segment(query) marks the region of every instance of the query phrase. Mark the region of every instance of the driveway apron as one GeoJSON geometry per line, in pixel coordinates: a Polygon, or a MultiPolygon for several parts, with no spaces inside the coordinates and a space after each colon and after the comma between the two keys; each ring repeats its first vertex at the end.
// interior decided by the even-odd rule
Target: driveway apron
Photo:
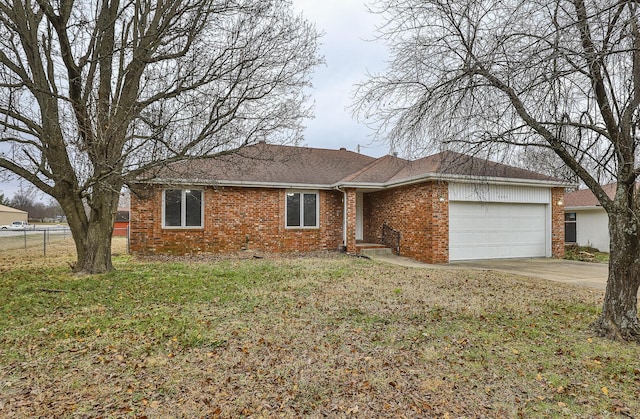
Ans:
{"type": "Polygon", "coordinates": [[[449,266],[456,267],[461,267],[473,269],[492,270],[511,273],[535,278],[539,278],[576,285],[594,288],[604,290],[606,287],[606,283],[608,275],[608,264],[594,263],[545,258],[534,258],[532,259],[510,259],[454,262],[449,264],[449,266]]]}
{"type": "Polygon", "coordinates": [[[608,275],[608,264],[593,263],[547,258],[503,259],[463,261],[452,262],[445,265],[435,265],[422,263],[408,258],[391,255],[371,255],[371,259],[408,267],[446,269],[474,269],[505,272],[530,277],[543,279],[603,290],[605,289],[608,275]]]}

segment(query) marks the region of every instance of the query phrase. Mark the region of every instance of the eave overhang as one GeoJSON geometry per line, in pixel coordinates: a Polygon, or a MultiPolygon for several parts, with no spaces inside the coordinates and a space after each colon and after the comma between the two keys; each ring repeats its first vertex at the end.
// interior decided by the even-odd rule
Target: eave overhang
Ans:
{"type": "Polygon", "coordinates": [[[384,182],[357,182],[341,181],[331,184],[298,183],[292,182],[272,182],[220,180],[214,181],[207,179],[167,179],[159,178],[139,183],[146,184],[188,186],[211,186],[226,187],[224,186],[288,189],[314,189],[325,190],[349,188],[374,191],[427,182],[438,182],[481,183],[517,186],[540,187],[561,187],[565,188],[575,186],[572,184],[560,181],[494,177],[455,175],[434,173],[429,173],[403,179],[384,182]]]}
{"type": "Polygon", "coordinates": [[[591,210],[605,210],[603,209],[605,208],[600,205],[593,205],[589,206],[567,206],[565,207],[565,211],[572,211],[591,210]]]}

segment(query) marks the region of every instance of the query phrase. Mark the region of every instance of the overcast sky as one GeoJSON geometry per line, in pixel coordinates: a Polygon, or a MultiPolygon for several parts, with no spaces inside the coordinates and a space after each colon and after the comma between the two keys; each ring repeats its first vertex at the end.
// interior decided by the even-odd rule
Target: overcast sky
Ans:
{"type": "Polygon", "coordinates": [[[353,92],[356,84],[365,80],[367,71],[372,72],[381,71],[384,67],[387,57],[385,48],[380,43],[372,42],[378,17],[367,12],[364,0],[293,0],[293,4],[310,21],[315,23],[318,30],[324,34],[320,41],[321,54],[325,57],[326,64],[317,68],[313,77],[314,88],[309,92],[315,104],[315,118],[306,122],[305,140],[303,145],[314,147],[335,149],[344,147],[355,152],[359,144],[363,154],[378,157],[388,154],[388,146],[380,143],[372,143],[371,130],[362,124],[355,123],[348,108],[352,103],[353,92]]]}
{"type": "MultiPolygon", "coordinates": [[[[292,0],[295,8],[316,25],[318,31],[324,34],[320,40],[320,53],[324,56],[325,64],[316,68],[313,77],[313,89],[308,91],[315,106],[315,118],[305,121],[306,128],[302,145],[313,147],[336,149],[343,147],[355,152],[360,145],[360,152],[375,157],[379,157],[389,153],[388,146],[380,143],[372,143],[371,130],[364,125],[355,122],[348,107],[352,104],[353,92],[356,84],[365,80],[367,71],[373,72],[383,70],[387,58],[385,48],[379,43],[371,42],[378,17],[367,12],[364,0],[292,0]]],[[[18,189],[18,181],[7,183],[0,183],[0,192],[11,198],[18,189]]]]}

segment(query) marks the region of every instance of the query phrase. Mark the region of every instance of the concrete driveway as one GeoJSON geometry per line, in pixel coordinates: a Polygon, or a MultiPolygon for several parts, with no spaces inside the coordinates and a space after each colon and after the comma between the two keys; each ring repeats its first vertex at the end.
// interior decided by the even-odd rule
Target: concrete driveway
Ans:
{"type": "Polygon", "coordinates": [[[405,257],[394,255],[386,248],[385,251],[373,251],[366,253],[366,256],[379,261],[409,267],[439,269],[475,269],[499,271],[571,284],[605,290],[608,273],[608,264],[591,263],[559,259],[545,258],[501,259],[452,262],[448,264],[427,264],[405,257]]]}
{"type": "Polygon", "coordinates": [[[501,271],[531,277],[544,279],[605,290],[608,273],[608,264],[603,264],[573,261],[559,259],[541,258],[535,258],[533,259],[507,259],[452,262],[447,266],[475,269],[501,271]]]}

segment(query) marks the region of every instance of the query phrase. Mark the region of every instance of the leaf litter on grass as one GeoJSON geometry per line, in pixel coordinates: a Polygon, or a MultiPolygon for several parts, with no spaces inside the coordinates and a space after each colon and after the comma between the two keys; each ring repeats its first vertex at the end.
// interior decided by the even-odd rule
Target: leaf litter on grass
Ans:
{"type": "Polygon", "coordinates": [[[13,288],[2,288],[2,299],[16,312],[2,311],[0,340],[0,416],[109,417],[323,417],[606,417],[640,411],[638,402],[640,378],[637,347],[597,339],[587,329],[596,315],[602,292],[492,272],[433,270],[396,267],[337,255],[219,259],[201,255],[195,259],[174,258],[163,261],[116,258],[117,272],[83,280],[54,267],[10,271],[2,280],[13,288]],[[45,288],[59,289],[56,293],[40,292],[45,288]],[[30,305],[18,309],[11,302],[30,305]]]}

